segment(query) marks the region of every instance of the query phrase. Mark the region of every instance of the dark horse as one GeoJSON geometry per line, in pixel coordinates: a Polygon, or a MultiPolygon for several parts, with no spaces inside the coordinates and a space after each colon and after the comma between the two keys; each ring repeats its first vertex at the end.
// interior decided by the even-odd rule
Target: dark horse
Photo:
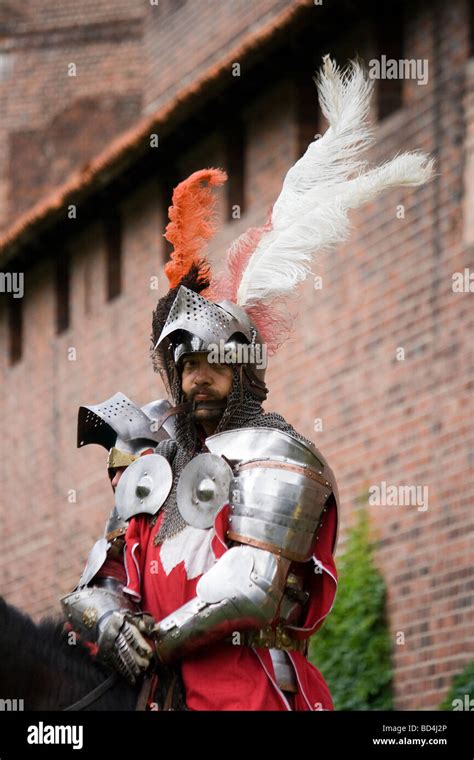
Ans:
{"type": "MultiPolygon", "coordinates": [[[[68,708],[91,710],[127,710],[144,709],[144,705],[137,707],[142,685],[131,686],[121,677],[92,659],[88,649],[80,642],[72,646],[64,629],[64,621],[45,618],[37,624],[28,616],[0,597],[0,700],[22,700],[20,710],[64,710],[68,708]],[[85,705],[81,700],[89,696],[93,693],[93,700],[85,705]]],[[[156,709],[185,709],[181,683],[175,670],[159,666],[159,686],[154,696],[156,709]]]]}

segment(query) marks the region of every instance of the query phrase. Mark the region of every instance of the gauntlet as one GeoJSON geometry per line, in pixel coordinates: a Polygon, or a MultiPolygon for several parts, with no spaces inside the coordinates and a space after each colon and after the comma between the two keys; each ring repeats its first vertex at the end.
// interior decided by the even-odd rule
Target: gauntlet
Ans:
{"type": "Polygon", "coordinates": [[[126,610],[113,611],[99,626],[98,649],[97,658],[118,671],[129,683],[134,684],[141,673],[147,670],[153,657],[153,649],[148,643],[144,635],[149,629],[152,622],[151,618],[143,613],[133,614],[126,610]]]}

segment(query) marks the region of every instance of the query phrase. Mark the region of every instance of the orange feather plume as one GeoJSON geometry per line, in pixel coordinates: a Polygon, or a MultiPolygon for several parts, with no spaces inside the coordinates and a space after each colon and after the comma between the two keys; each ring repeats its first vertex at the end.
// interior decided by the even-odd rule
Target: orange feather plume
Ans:
{"type": "Polygon", "coordinates": [[[173,192],[172,204],[169,208],[169,222],[166,228],[164,235],[174,248],[169,261],[165,266],[165,272],[171,288],[175,287],[195,262],[204,271],[209,269],[206,257],[202,255],[203,248],[216,231],[216,223],[214,214],[216,198],[212,191],[211,187],[222,185],[227,179],[227,173],[220,169],[209,168],[197,171],[176,186],[173,192]]]}

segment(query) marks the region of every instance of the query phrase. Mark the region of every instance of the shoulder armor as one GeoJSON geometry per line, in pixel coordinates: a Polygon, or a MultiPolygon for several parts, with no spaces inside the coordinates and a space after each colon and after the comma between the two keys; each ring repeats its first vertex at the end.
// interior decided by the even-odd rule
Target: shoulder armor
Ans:
{"type": "Polygon", "coordinates": [[[159,442],[174,435],[174,423],[171,419],[167,419],[160,428],[157,424],[161,417],[171,406],[170,402],[165,399],[156,400],[147,404],[142,409],[121,392],[118,392],[107,400],[97,405],[83,405],[79,407],[77,430],[77,446],[81,447],[95,442],[109,450],[113,445],[122,451],[136,453],[151,443],[155,445],[159,442]]]}
{"type": "MultiPolygon", "coordinates": [[[[338,506],[338,494],[334,475],[321,453],[288,433],[272,428],[261,427],[230,430],[206,438],[206,446],[211,453],[224,458],[232,467],[234,475],[230,488],[230,499],[232,515],[229,519],[228,537],[236,541],[264,548],[296,561],[306,561],[310,557],[315,537],[332,498],[338,506]]],[[[333,550],[337,539],[336,534],[333,550]]]]}
{"type": "Polygon", "coordinates": [[[289,433],[270,427],[257,427],[253,428],[245,427],[222,432],[208,437],[205,443],[209,451],[234,462],[246,462],[255,459],[267,459],[288,461],[307,466],[322,475],[327,474],[329,482],[333,474],[322,455],[314,446],[310,447],[303,442],[289,433]]]}
{"type": "MultiPolygon", "coordinates": [[[[171,403],[166,399],[159,399],[148,403],[141,407],[141,411],[145,413],[152,421],[159,422],[164,413],[171,409],[171,403]]],[[[176,417],[172,415],[167,417],[158,429],[160,429],[171,438],[175,438],[176,432],[176,417]]],[[[158,440],[160,440],[165,436],[160,436],[158,440]]]]}

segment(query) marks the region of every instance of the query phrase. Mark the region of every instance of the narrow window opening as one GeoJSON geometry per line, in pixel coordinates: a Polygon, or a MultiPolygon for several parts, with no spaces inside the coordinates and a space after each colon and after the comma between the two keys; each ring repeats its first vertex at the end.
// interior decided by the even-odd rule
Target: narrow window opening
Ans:
{"type": "Polygon", "coordinates": [[[226,221],[231,221],[242,217],[246,210],[246,198],[245,188],[246,184],[245,169],[246,139],[244,121],[237,115],[228,121],[224,129],[225,164],[228,176],[226,187],[226,221]]]}
{"type": "MultiPolygon", "coordinates": [[[[376,28],[378,57],[381,62],[383,55],[385,61],[393,60],[398,61],[404,59],[404,25],[403,8],[398,5],[385,7],[382,3],[379,7],[376,28]]],[[[403,79],[400,75],[398,78],[381,77],[377,82],[377,103],[378,119],[381,120],[403,106],[403,79]]]]}
{"type": "Polygon", "coordinates": [[[468,41],[469,49],[469,57],[474,57],[474,5],[471,1],[468,5],[468,27],[469,37],[468,41]]]}
{"type": "Polygon", "coordinates": [[[106,264],[107,294],[107,300],[109,301],[120,295],[122,288],[122,224],[119,212],[116,212],[106,217],[104,224],[105,230],[106,264]]]}
{"type": "Polygon", "coordinates": [[[306,151],[309,145],[315,138],[315,136],[323,131],[323,116],[320,110],[317,96],[316,87],[314,80],[314,69],[310,63],[307,68],[298,70],[295,76],[296,98],[296,122],[297,132],[296,136],[297,146],[297,158],[299,159],[306,151]]]}
{"type": "Polygon", "coordinates": [[[70,259],[69,252],[65,251],[61,251],[56,260],[56,331],[58,335],[68,329],[70,318],[70,259]]]}
{"type": "Polygon", "coordinates": [[[14,365],[21,360],[23,352],[23,310],[21,298],[14,298],[11,296],[8,302],[8,319],[9,341],[9,361],[10,365],[14,365]]]}

